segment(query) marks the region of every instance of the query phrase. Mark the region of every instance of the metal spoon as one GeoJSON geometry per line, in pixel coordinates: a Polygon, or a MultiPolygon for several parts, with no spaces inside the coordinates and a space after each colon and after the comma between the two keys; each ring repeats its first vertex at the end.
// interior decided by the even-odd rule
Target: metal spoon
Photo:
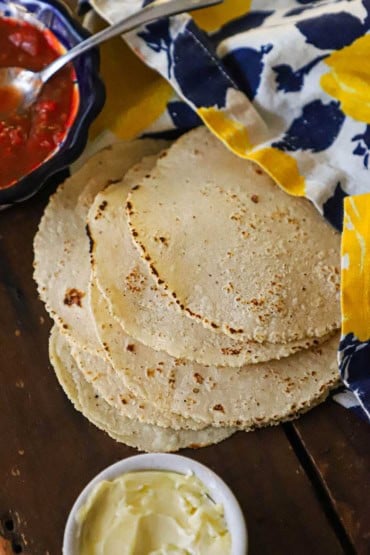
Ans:
{"type": "Polygon", "coordinates": [[[0,88],[12,88],[17,97],[18,103],[17,110],[25,110],[35,102],[44,84],[58,71],[76,57],[107,40],[120,34],[128,32],[142,25],[160,18],[221,3],[224,0],[156,0],[158,1],[148,5],[138,12],[92,36],[80,43],[39,72],[35,72],[18,67],[0,68],[0,88]]]}

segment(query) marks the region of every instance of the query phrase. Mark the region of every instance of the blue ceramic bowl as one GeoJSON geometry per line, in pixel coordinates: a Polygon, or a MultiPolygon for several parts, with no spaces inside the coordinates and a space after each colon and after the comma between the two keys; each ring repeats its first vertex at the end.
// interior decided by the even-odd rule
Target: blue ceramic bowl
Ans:
{"type": "MultiPolygon", "coordinates": [[[[81,153],[86,145],[89,127],[103,107],[105,96],[104,87],[99,75],[99,56],[97,50],[92,50],[78,57],[74,62],[79,98],[79,104],[77,113],[63,141],[47,160],[8,188],[0,189],[0,207],[22,201],[32,196],[41,189],[47,179],[69,166],[81,153]]],[[[47,28],[53,33],[60,44],[68,50],[90,35],[74,19],[67,9],[56,0],[0,0],[0,17],[9,17],[26,21],[40,28],[47,28]]]]}

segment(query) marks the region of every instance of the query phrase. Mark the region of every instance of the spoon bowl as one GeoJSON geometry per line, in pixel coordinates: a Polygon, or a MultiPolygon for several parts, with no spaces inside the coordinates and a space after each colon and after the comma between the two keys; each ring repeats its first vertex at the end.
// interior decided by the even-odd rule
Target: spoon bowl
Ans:
{"type": "Polygon", "coordinates": [[[10,68],[0,68],[0,109],[3,113],[15,110],[20,112],[30,107],[38,97],[44,83],[40,78],[38,73],[18,67],[12,67],[10,68]]]}

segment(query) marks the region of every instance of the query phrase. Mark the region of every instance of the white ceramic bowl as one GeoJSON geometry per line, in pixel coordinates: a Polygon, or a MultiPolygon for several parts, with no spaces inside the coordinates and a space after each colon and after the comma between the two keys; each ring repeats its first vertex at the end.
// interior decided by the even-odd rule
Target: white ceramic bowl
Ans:
{"type": "Polygon", "coordinates": [[[81,507],[85,504],[94,487],[103,480],[112,480],[127,472],[147,470],[159,470],[172,471],[184,474],[192,472],[204,483],[214,501],[224,506],[226,522],[232,538],[232,548],[231,555],[247,555],[247,532],[244,517],[238,502],[232,492],[222,479],[207,467],[187,457],[170,454],[143,454],[124,459],[106,468],[89,483],[78,497],[69,515],[66,525],[63,542],[63,555],[78,555],[78,527],[76,516],[81,507]]]}

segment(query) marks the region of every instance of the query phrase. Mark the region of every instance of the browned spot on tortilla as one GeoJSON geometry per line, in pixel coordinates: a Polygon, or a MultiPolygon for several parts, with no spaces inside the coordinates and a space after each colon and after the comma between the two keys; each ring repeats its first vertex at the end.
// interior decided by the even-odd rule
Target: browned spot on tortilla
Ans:
{"type": "Polygon", "coordinates": [[[126,349],[128,350],[126,351],[133,352],[135,351],[135,345],[133,344],[128,344],[126,349]]]}
{"type": "Polygon", "coordinates": [[[211,323],[211,327],[215,329],[218,329],[219,327],[216,323],[212,322],[211,323]]]}
{"type": "Polygon", "coordinates": [[[243,333],[243,329],[237,329],[227,326],[226,325],[227,330],[232,334],[236,334],[243,333]]]}
{"type": "Polygon", "coordinates": [[[64,301],[63,301],[65,305],[70,306],[75,305],[79,307],[82,307],[82,299],[85,295],[85,293],[80,291],[76,288],[72,288],[67,290],[65,294],[64,301]]]}
{"type": "Polygon", "coordinates": [[[189,445],[189,448],[194,449],[198,449],[202,447],[202,445],[201,444],[193,443],[189,445]]]}
{"type": "Polygon", "coordinates": [[[251,301],[246,302],[248,303],[246,304],[251,304],[255,306],[263,306],[265,303],[265,299],[263,298],[261,299],[253,298],[249,300],[251,301]]]}
{"type": "Polygon", "coordinates": [[[225,410],[224,412],[224,407],[220,404],[216,404],[213,408],[213,410],[223,412],[224,414],[225,410]]]}
{"type": "Polygon", "coordinates": [[[106,200],[104,200],[99,206],[99,210],[101,211],[105,211],[103,210],[106,208],[107,204],[108,204],[106,200]]]}
{"type": "Polygon", "coordinates": [[[258,175],[262,175],[263,173],[263,172],[259,167],[255,167],[255,171],[258,175]]]}
{"type": "Polygon", "coordinates": [[[227,355],[236,355],[240,354],[241,350],[241,349],[226,348],[222,348],[221,350],[222,354],[227,355]]]}
{"type": "Polygon", "coordinates": [[[147,369],[146,373],[147,377],[153,377],[154,375],[154,370],[150,368],[148,369],[147,369]]]}
{"type": "Polygon", "coordinates": [[[254,203],[258,203],[259,201],[259,196],[255,194],[254,193],[251,197],[252,202],[254,203]]]}
{"type": "Polygon", "coordinates": [[[132,190],[136,190],[139,189],[140,185],[134,185],[136,186],[132,187],[132,190]]]}
{"type": "Polygon", "coordinates": [[[194,312],[190,309],[186,307],[185,309],[186,311],[187,312],[192,316],[198,319],[201,319],[202,318],[201,315],[198,314],[194,312]]]}
{"type": "Polygon", "coordinates": [[[132,234],[135,238],[136,237],[138,236],[138,232],[136,230],[132,230],[132,234]]]}
{"type": "Polygon", "coordinates": [[[167,155],[167,151],[163,151],[159,156],[159,159],[162,159],[166,157],[167,155]]]}
{"type": "Polygon", "coordinates": [[[126,405],[128,403],[126,399],[125,398],[121,398],[121,400],[122,404],[126,405]]]}
{"type": "Polygon", "coordinates": [[[145,283],[145,279],[140,273],[137,267],[135,266],[132,270],[125,278],[125,283],[128,289],[132,292],[138,292],[142,291],[142,289],[145,283]]]}
{"type": "Polygon", "coordinates": [[[185,366],[187,362],[186,359],[182,358],[175,358],[175,365],[176,367],[181,366],[185,366]]]}
{"type": "Polygon", "coordinates": [[[195,381],[199,384],[202,384],[204,381],[204,379],[202,375],[198,373],[194,373],[193,378],[194,376],[195,381]]]}
{"type": "Polygon", "coordinates": [[[159,239],[160,242],[166,246],[168,246],[168,239],[166,237],[160,236],[159,239]]]}

